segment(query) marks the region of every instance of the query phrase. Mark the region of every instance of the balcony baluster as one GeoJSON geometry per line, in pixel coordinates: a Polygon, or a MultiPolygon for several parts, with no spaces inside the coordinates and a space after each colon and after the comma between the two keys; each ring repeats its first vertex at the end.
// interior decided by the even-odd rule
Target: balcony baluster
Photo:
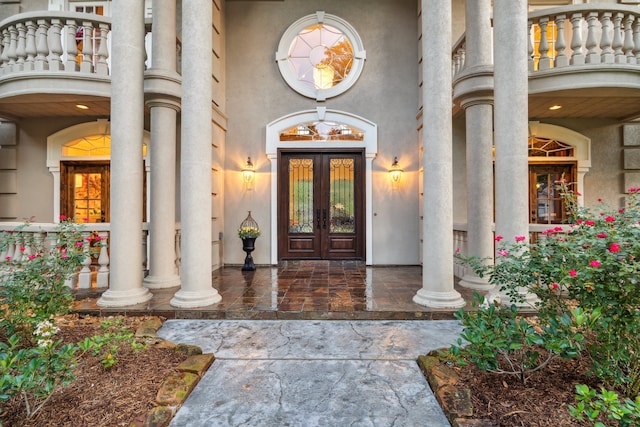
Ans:
{"type": "Polygon", "coordinates": [[[50,39],[51,41],[50,45],[49,60],[49,71],[63,71],[62,54],[64,53],[62,45],[62,37],[61,37],[63,26],[61,19],[51,19],[51,35],[50,39]]]}
{"type": "Polygon", "coordinates": [[[622,20],[625,14],[621,13],[615,13],[613,16],[613,38],[612,47],[614,51],[614,57],[615,63],[622,64],[627,63],[626,57],[623,50],[622,27],[622,20]]]}
{"type": "Polygon", "coordinates": [[[565,39],[564,31],[566,15],[562,14],[555,17],[555,22],[557,29],[556,49],[557,53],[554,62],[554,67],[563,67],[569,65],[569,59],[565,52],[567,45],[565,39]]]}
{"type": "Polygon", "coordinates": [[[36,50],[35,71],[44,71],[49,69],[47,57],[49,51],[48,44],[48,35],[49,23],[43,19],[37,20],[38,28],[36,35],[36,50]]]}
{"type": "Polygon", "coordinates": [[[26,56],[26,28],[23,23],[19,23],[16,25],[17,35],[16,60],[15,71],[19,72],[24,71],[24,68],[26,56]]]}
{"type": "Polygon", "coordinates": [[[78,51],[76,42],[77,26],[76,20],[72,19],[68,19],[65,26],[66,32],[66,46],[65,50],[66,52],[65,71],[69,72],[73,72],[78,71],[78,66],[76,58],[78,51]]]}
{"type": "Polygon", "coordinates": [[[26,60],[25,62],[24,71],[34,71],[35,67],[35,57],[37,52],[36,47],[36,36],[37,26],[34,21],[27,21],[26,24],[27,31],[26,38],[26,46],[25,50],[26,54],[26,60]]]}
{"type": "Polygon", "coordinates": [[[601,57],[601,62],[607,64],[614,63],[614,52],[612,48],[612,39],[611,35],[612,31],[611,19],[612,13],[610,12],[605,12],[601,14],[601,25],[602,31],[600,43],[600,48],[602,52],[601,57]]]}
{"type": "Polygon", "coordinates": [[[83,38],[82,57],[82,61],[80,69],[81,73],[94,73],[93,56],[94,54],[93,49],[93,45],[92,41],[94,28],[90,21],[83,21],[83,38]]]}

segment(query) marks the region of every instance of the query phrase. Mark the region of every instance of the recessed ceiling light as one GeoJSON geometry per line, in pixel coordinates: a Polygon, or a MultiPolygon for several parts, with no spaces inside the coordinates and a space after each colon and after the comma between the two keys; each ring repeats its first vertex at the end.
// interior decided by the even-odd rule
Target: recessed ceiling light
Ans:
{"type": "Polygon", "coordinates": [[[554,105],[550,107],[549,106],[549,110],[557,110],[563,108],[561,107],[563,106],[555,104],[557,105],[554,105]]]}
{"type": "Polygon", "coordinates": [[[76,104],[75,107],[82,110],[87,110],[90,108],[86,105],[82,104],[76,104]]]}

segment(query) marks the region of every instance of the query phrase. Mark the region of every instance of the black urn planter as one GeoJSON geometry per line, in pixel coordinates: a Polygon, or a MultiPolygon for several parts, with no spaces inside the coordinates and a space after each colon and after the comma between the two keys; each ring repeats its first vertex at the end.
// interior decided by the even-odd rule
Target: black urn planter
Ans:
{"type": "Polygon", "coordinates": [[[253,252],[255,248],[255,243],[256,237],[252,238],[242,238],[243,245],[243,249],[246,253],[244,264],[241,271],[255,271],[255,265],[252,257],[251,252],[253,252]]]}

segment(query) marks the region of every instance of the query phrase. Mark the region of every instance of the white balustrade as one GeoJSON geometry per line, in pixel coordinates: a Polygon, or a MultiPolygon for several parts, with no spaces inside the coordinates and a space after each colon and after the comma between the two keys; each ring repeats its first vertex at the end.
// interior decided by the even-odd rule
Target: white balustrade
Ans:
{"type": "MultiPolygon", "coordinates": [[[[19,14],[0,22],[0,76],[13,73],[26,72],[61,71],[71,74],[105,76],[110,75],[109,65],[111,22],[110,17],[72,12],[42,11],[19,14]]],[[[180,74],[181,52],[181,42],[176,40],[177,69],[180,74]]],[[[146,25],[147,31],[151,35],[151,25],[146,25]]],[[[151,52],[147,52],[149,58],[151,52]]]]}
{"type": "MultiPolygon", "coordinates": [[[[624,67],[640,65],[640,9],[632,6],[593,4],[580,4],[539,10],[529,13],[528,25],[530,36],[529,53],[530,57],[529,66],[530,75],[539,72],[551,73],[560,68],[602,65],[610,67],[615,64],[624,67]],[[534,40],[534,30],[537,26],[539,37],[534,40]]],[[[454,78],[464,70],[465,63],[464,58],[466,39],[464,34],[454,45],[452,51],[452,70],[454,78]]]]}

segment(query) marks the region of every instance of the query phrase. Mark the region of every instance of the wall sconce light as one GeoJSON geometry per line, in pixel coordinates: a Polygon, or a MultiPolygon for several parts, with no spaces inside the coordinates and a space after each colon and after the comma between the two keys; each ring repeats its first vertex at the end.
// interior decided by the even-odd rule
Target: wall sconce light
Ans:
{"type": "Polygon", "coordinates": [[[252,162],[250,156],[249,158],[248,156],[247,161],[242,171],[242,175],[243,181],[248,188],[250,189],[253,182],[255,173],[254,166],[252,162]]]}
{"type": "Polygon", "coordinates": [[[399,166],[397,157],[394,157],[394,161],[389,170],[389,172],[393,185],[397,184],[400,180],[403,172],[405,172],[399,166]]]}

